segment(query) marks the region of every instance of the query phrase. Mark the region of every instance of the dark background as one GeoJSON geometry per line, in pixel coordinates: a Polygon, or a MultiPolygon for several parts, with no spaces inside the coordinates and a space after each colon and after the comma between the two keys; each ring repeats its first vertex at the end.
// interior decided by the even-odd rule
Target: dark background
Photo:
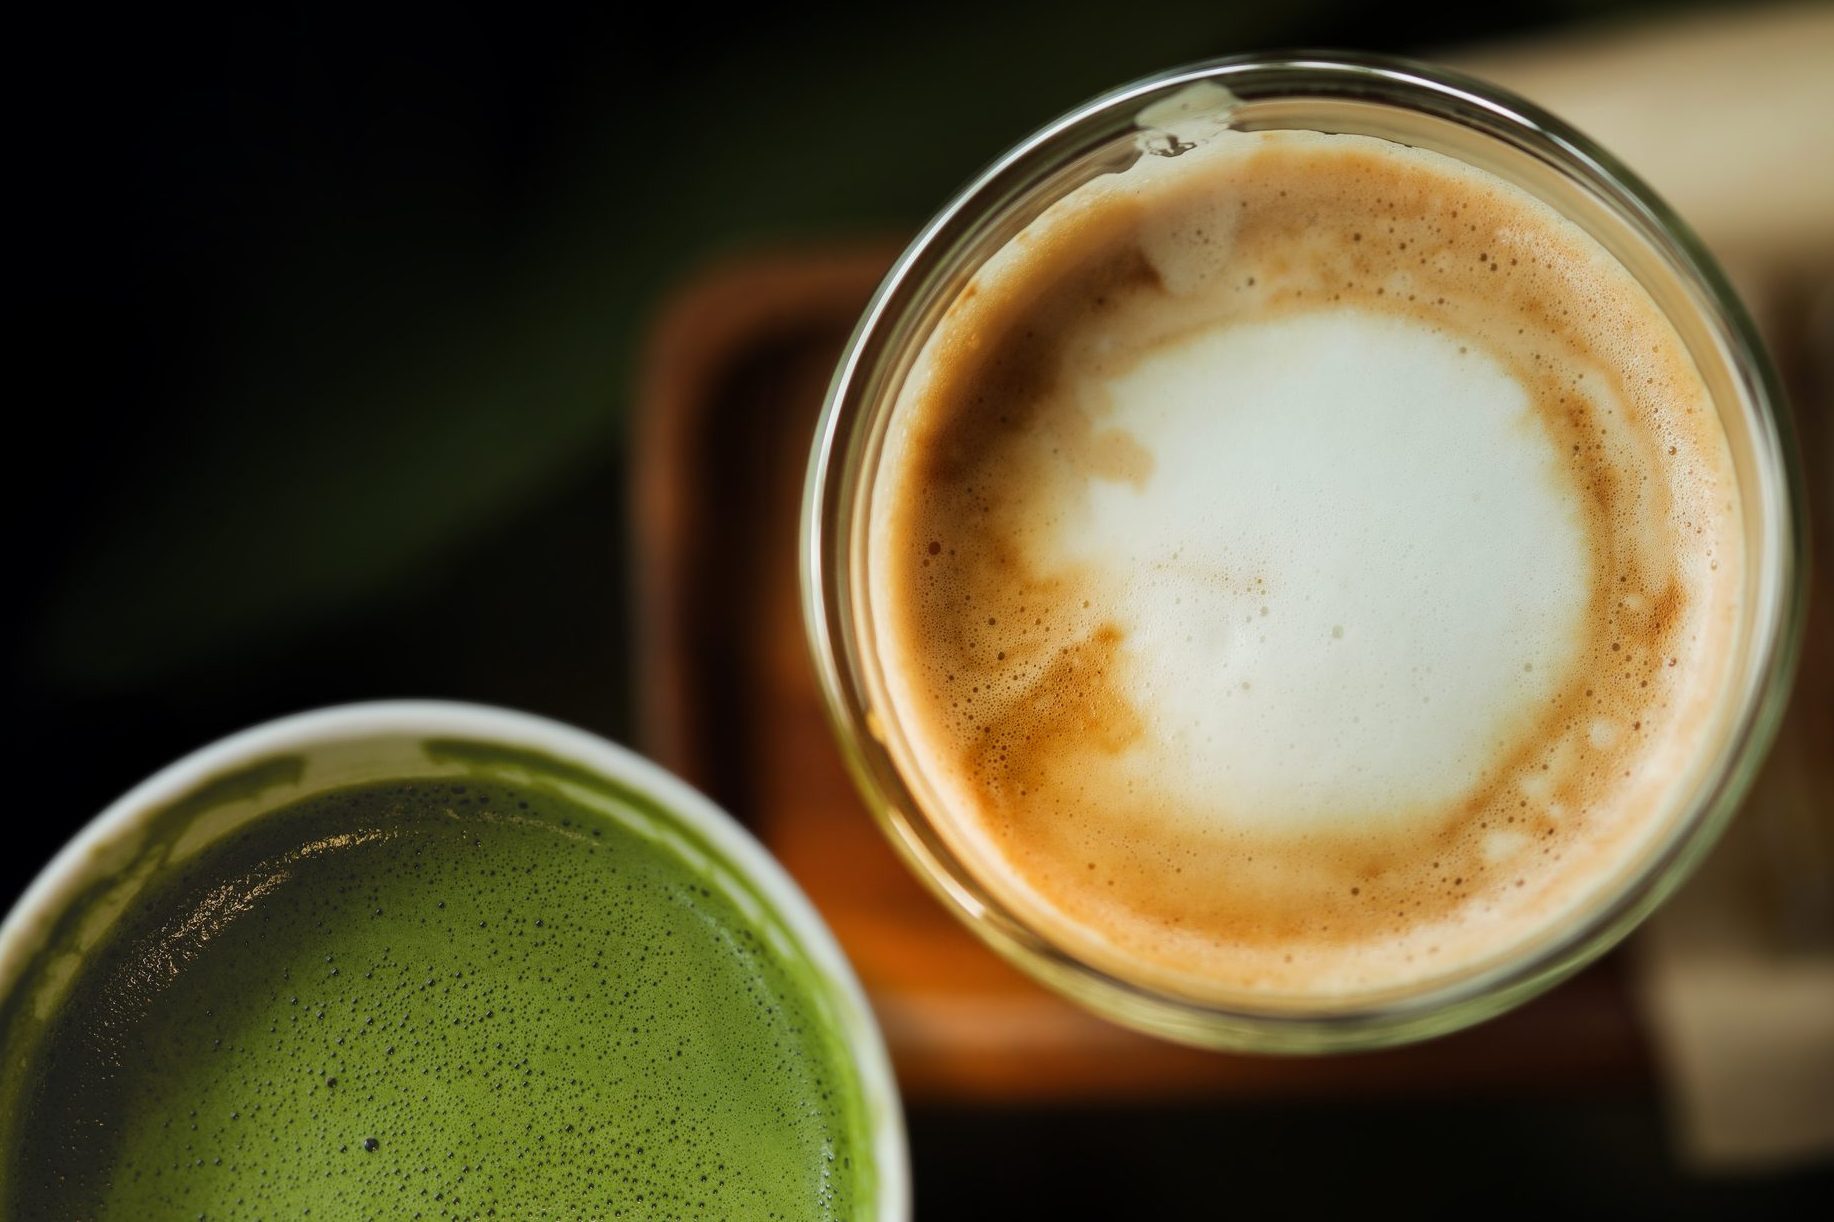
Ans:
{"type": "MultiPolygon", "coordinates": [[[[239,726],[306,707],[379,696],[443,696],[519,706],[629,739],[625,434],[635,361],[651,311],[674,282],[719,252],[791,239],[908,233],[977,167],[1042,121],[1120,80],[1191,59],[1287,43],[1411,52],[1687,8],[1590,0],[1521,0],[1427,8],[1344,0],[934,3],[789,12],[769,6],[351,9],[314,4],[203,12],[85,8],[10,18],[9,150],[14,299],[5,494],[8,629],[2,650],[13,752],[0,906],[84,820],[158,765],[239,726]]],[[[1221,1213],[1248,1199],[1289,1213],[1385,1206],[1425,1212],[1530,1208],[1776,1214],[1829,1197],[1826,1173],[1700,1181],[1675,1166],[1652,1097],[1117,1111],[912,1111],[918,1193],[925,1217],[1221,1213]]]]}

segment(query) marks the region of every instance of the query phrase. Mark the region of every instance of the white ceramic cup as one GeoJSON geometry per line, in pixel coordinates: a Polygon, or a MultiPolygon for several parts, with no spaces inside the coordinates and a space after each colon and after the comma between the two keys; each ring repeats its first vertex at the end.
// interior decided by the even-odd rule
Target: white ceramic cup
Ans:
{"type": "MultiPolygon", "coordinates": [[[[692,859],[702,855],[695,838],[724,860],[707,863],[716,882],[725,869],[743,886],[725,888],[751,917],[761,897],[764,933],[774,924],[827,985],[826,1003],[857,1070],[870,1137],[875,1197],[869,1216],[879,1222],[902,1222],[911,1214],[909,1168],[900,1102],[884,1045],[860,985],[833,937],[803,893],[754,837],[706,798],[651,762],[595,735],[532,715],[467,704],[413,701],[358,704],[299,714],[242,731],[175,762],[131,790],[85,826],[42,871],[0,924],[0,1040],[6,1040],[5,1018],[18,1004],[46,1014],[64,994],[86,949],[95,945],[150,881],[251,820],[323,791],[369,781],[467,775],[538,781],[581,804],[667,839],[655,816],[567,778],[593,778],[641,796],[688,832],[672,846],[692,859]],[[462,748],[503,751],[505,760],[482,764],[462,748]],[[145,853],[156,827],[164,852],[145,853]],[[553,761],[558,772],[516,760],[553,761]]],[[[0,1115],[0,1140],[10,1141],[9,1118],[0,1115]]],[[[4,1063],[0,1074],[18,1073],[19,1065],[4,1063]]]]}

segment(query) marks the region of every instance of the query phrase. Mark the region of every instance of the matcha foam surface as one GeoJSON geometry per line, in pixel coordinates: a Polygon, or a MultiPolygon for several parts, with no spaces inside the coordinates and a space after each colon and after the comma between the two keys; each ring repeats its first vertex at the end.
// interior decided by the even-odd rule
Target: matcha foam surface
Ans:
{"type": "Polygon", "coordinates": [[[2,1201],[6,1217],[609,1217],[852,1218],[871,1198],[859,1085],[816,974],[672,847],[544,791],[481,781],[427,781],[339,790],[260,820],[164,877],[87,961],[29,1061],[0,1097],[16,1118],[2,1201]]]}

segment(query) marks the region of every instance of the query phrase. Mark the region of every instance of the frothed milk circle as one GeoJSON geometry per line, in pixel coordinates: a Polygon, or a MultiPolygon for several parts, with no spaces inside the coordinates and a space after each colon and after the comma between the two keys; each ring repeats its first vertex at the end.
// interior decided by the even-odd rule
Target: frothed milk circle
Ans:
{"type": "Polygon", "coordinates": [[[867,521],[867,613],[904,770],[920,776],[934,827],[982,886],[1057,944],[1119,979],[1205,1001],[1308,1005],[1406,993],[1511,957],[1608,895],[1671,832],[1688,767],[1719,727],[1733,686],[1747,560],[1736,475],[1723,426],[1688,348],[1642,283],[1585,231],[1516,185],[1437,153],[1363,135],[1219,131],[1092,180],[1057,201],[985,260],[931,329],[892,406],[867,521]]]}

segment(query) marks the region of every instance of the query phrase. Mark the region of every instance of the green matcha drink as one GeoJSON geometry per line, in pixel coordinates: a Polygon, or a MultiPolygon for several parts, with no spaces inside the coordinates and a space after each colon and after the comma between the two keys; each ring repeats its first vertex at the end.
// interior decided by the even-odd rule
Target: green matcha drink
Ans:
{"type": "Polygon", "coordinates": [[[9,1003],[0,1020],[9,1062],[0,1097],[10,1132],[1,1197],[6,1218],[487,1217],[851,1218],[872,1216],[874,1163],[866,1096],[825,981],[756,892],[739,884],[706,842],[626,793],[641,819],[616,819],[547,787],[465,774],[370,783],[323,791],[251,820],[156,876],[82,958],[54,1007],[9,1003]]]}

